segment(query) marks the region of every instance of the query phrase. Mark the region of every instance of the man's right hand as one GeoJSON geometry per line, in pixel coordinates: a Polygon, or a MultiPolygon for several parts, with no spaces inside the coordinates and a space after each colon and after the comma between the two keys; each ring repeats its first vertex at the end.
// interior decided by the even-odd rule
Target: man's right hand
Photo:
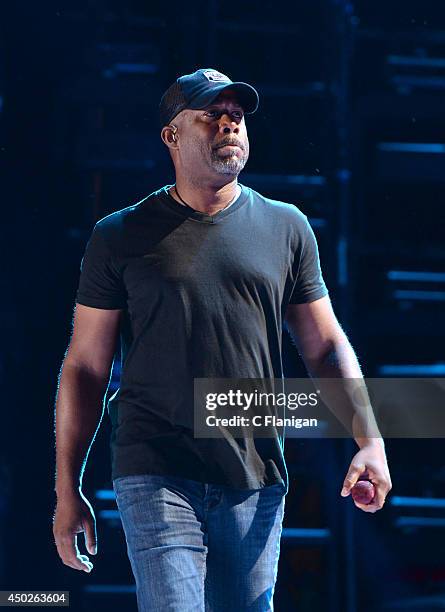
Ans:
{"type": "Polygon", "coordinates": [[[59,495],[56,507],[53,524],[53,532],[58,553],[63,563],[74,569],[85,571],[88,573],[92,570],[93,566],[87,555],[80,554],[77,544],[77,534],[84,532],[87,551],[92,555],[96,554],[97,550],[96,522],[94,512],[90,504],[80,490],[63,495],[59,495]]]}

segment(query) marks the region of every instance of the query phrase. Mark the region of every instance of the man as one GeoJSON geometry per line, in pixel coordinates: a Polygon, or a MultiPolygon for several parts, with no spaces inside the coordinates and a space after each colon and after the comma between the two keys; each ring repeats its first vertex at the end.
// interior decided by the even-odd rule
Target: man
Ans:
{"type": "MultiPolygon", "coordinates": [[[[259,94],[249,84],[234,82],[214,69],[202,69],[179,78],[165,93],[160,104],[163,143],[168,147],[175,168],[176,184],[162,188],[137,204],[111,214],[96,224],[83,260],[71,341],[63,364],[56,406],[57,467],[54,533],[59,554],[66,566],[90,572],[93,563],[77,549],[76,534],[84,531],[89,554],[97,553],[94,512],[81,491],[82,476],[89,450],[102,415],[102,403],[120,329],[123,367],[120,388],[108,404],[112,425],[112,478],[137,588],[139,610],[272,610],[285,496],[288,486],[282,439],[278,436],[265,439],[235,438],[224,432],[218,440],[193,437],[193,378],[281,378],[281,336],[283,316],[311,375],[323,377],[361,377],[360,369],[352,349],[334,316],[320,270],[316,241],[306,218],[294,205],[269,200],[236,181],[250,154],[244,115],[257,110],[259,94]]],[[[347,496],[360,475],[367,471],[377,490],[375,502],[361,509],[373,512],[380,508],[391,485],[382,440],[358,437],[360,449],[351,462],[342,493],[347,496]]]]}

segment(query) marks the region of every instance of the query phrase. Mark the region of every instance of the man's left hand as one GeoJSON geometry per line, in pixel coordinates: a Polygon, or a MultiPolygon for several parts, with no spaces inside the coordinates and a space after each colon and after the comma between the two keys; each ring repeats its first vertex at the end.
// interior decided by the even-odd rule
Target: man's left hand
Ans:
{"type": "Polygon", "coordinates": [[[382,508],[385,502],[385,498],[392,487],[392,485],[384,448],[380,440],[375,440],[370,443],[363,446],[359,452],[353,457],[341,491],[343,497],[350,495],[352,489],[361,476],[365,475],[373,484],[375,488],[375,495],[373,501],[367,505],[354,502],[357,507],[364,511],[373,513],[382,508]]]}

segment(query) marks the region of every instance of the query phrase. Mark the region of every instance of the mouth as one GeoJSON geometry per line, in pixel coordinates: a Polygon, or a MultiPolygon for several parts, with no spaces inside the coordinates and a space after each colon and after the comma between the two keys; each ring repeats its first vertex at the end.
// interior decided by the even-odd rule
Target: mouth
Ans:
{"type": "Polygon", "coordinates": [[[237,142],[224,142],[226,143],[221,143],[215,147],[216,149],[230,147],[234,148],[238,148],[242,149],[243,148],[241,144],[237,142]]]}
{"type": "Polygon", "coordinates": [[[241,146],[236,144],[227,144],[225,145],[221,145],[215,148],[218,150],[222,150],[233,151],[239,150],[241,151],[243,150],[241,146]]]}

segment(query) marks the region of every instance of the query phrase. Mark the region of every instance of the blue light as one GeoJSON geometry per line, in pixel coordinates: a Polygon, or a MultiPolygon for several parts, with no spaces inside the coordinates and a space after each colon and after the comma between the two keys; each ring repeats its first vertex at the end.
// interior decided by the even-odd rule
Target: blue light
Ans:
{"type": "Polygon", "coordinates": [[[392,55],[387,56],[387,61],[389,64],[403,66],[417,66],[436,67],[445,68],[445,59],[441,58],[421,57],[406,56],[392,55]]]}
{"type": "Polygon", "coordinates": [[[411,497],[393,496],[390,500],[390,504],[397,507],[406,507],[439,508],[445,508],[445,499],[440,498],[418,497],[411,497]]]}
{"type": "Polygon", "coordinates": [[[410,281],[433,282],[445,282],[445,273],[439,272],[415,271],[409,271],[389,270],[386,277],[390,280],[399,281],[410,281]]]}
{"type": "Polygon", "coordinates": [[[417,376],[445,376],[445,364],[441,363],[435,364],[408,364],[386,365],[381,365],[378,369],[379,374],[387,376],[402,376],[406,375],[417,376]]]}
{"type": "Polygon", "coordinates": [[[397,290],[393,292],[394,299],[405,300],[432,301],[445,301],[445,291],[433,291],[411,290],[397,290]]]}
{"type": "Polygon", "coordinates": [[[105,500],[115,500],[115,495],[114,490],[110,489],[100,489],[102,490],[97,490],[95,494],[96,499],[105,500]]]}
{"type": "Polygon", "coordinates": [[[340,286],[346,286],[348,279],[347,256],[347,242],[343,237],[339,239],[337,246],[338,270],[338,281],[340,286]]]}
{"type": "Polygon", "coordinates": [[[395,526],[400,527],[435,527],[433,528],[441,527],[445,527],[445,518],[419,517],[398,517],[395,522],[395,526]]]}
{"type": "Polygon", "coordinates": [[[412,88],[417,86],[422,87],[427,87],[432,89],[441,90],[445,89],[445,79],[442,77],[426,77],[404,76],[398,75],[400,76],[394,76],[391,80],[393,84],[401,88],[412,88]]]}
{"type": "Polygon", "coordinates": [[[380,150],[390,152],[422,153],[426,153],[445,154],[445,144],[435,143],[407,143],[389,142],[387,143],[379,143],[377,147],[380,150]]]}
{"type": "Polygon", "coordinates": [[[328,529],[318,528],[283,528],[282,533],[282,539],[316,539],[320,540],[330,538],[330,532],[328,529]]]}
{"type": "Polygon", "coordinates": [[[322,186],[326,184],[326,179],[324,176],[304,175],[290,175],[268,174],[260,175],[262,174],[246,173],[244,176],[245,183],[248,184],[267,186],[271,187],[276,186],[281,187],[284,185],[313,185],[322,186]]]}
{"type": "Polygon", "coordinates": [[[338,177],[339,182],[343,183],[347,183],[350,181],[352,174],[350,170],[345,168],[341,169],[339,169],[336,173],[337,179],[338,177]]]}
{"type": "Polygon", "coordinates": [[[102,510],[98,512],[100,519],[109,520],[120,520],[120,515],[118,510],[102,510]]]}

